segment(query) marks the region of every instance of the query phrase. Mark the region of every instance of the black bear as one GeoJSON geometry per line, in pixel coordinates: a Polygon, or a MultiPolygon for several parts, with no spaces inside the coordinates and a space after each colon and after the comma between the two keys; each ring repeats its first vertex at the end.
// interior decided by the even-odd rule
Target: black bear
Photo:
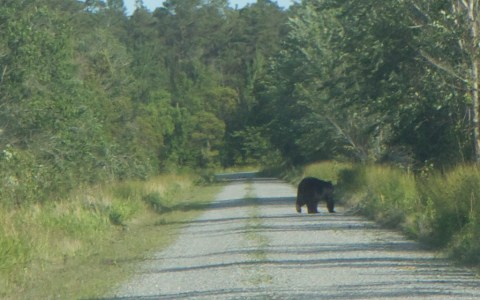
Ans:
{"type": "Polygon", "coordinates": [[[326,200],[329,213],[334,213],[334,201],[333,197],[334,187],[332,183],[325,181],[312,177],[306,177],[299,183],[297,192],[296,207],[296,211],[301,214],[301,207],[306,204],[308,213],[318,213],[317,207],[320,200],[326,200]]]}

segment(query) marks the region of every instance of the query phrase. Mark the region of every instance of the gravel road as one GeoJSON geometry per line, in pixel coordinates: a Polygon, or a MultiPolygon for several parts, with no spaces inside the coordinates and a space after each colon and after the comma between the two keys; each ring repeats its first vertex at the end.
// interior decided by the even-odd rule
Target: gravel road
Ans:
{"type": "Polygon", "coordinates": [[[379,228],[373,223],[360,217],[348,215],[340,207],[337,214],[328,214],[322,202],[318,215],[296,214],[294,204],[296,190],[290,185],[274,179],[250,179],[234,181],[228,184],[205,213],[185,227],[175,243],[140,266],[137,274],[106,299],[138,299],[142,300],[159,299],[480,299],[480,279],[467,269],[455,267],[430,252],[422,250],[417,243],[405,239],[397,233],[379,228]]]}

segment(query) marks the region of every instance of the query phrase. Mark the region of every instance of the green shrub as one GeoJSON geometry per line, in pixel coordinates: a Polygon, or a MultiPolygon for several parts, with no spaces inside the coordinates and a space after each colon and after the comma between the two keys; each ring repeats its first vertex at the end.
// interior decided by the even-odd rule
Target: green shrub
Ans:
{"type": "Polygon", "coordinates": [[[358,191],[362,191],[366,185],[366,173],[365,175],[366,170],[364,167],[354,166],[356,167],[346,168],[340,169],[338,175],[338,184],[342,189],[351,193],[358,191]]]}
{"type": "Polygon", "coordinates": [[[304,172],[305,176],[311,176],[319,178],[327,181],[331,181],[335,184],[339,183],[340,179],[340,175],[344,172],[352,171],[352,165],[349,163],[345,163],[333,161],[325,161],[306,166],[304,172]]]}
{"type": "Polygon", "coordinates": [[[143,201],[149,205],[151,207],[157,212],[164,212],[172,210],[166,206],[164,202],[165,202],[165,200],[159,192],[152,192],[150,193],[149,193],[143,197],[143,201]]]}
{"type": "MultiPolygon", "coordinates": [[[[477,223],[480,216],[479,198],[480,194],[480,176],[478,168],[473,166],[460,166],[443,174],[438,173],[430,175],[426,178],[419,179],[418,188],[424,207],[428,208],[431,232],[428,233],[428,241],[434,245],[442,247],[451,243],[455,239],[457,244],[462,239],[455,236],[462,235],[464,231],[472,222],[477,223]]],[[[464,233],[466,234],[472,230],[468,230],[464,233]]]]}
{"type": "Polygon", "coordinates": [[[22,206],[22,205],[41,202],[46,199],[48,194],[54,192],[55,185],[52,181],[53,170],[48,166],[43,165],[42,163],[37,161],[35,157],[29,152],[16,149],[7,145],[6,149],[0,152],[0,204],[9,208],[22,206]]]}
{"type": "Polygon", "coordinates": [[[398,227],[403,224],[408,214],[418,209],[418,198],[416,189],[414,176],[400,169],[382,166],[368,166],[365,171],[359,174],[364,174],[365,179],[360,179],[361,182],[365,182],[366,196],[363,200],[364,212],[368,215],[381,223],[390,227],[398,227]]]}
{"type": "Polygon", "coordinates": [[[294,183],[298,183],[300,180],[304,171],[303,167],[294,166],[289,163],[284,163],[282,164],[274,165],[263,168],[259,175],[266,176],[274,176],[285,180],[294,183]]]}
{"type": "Polygon", "coordinates": [[[199,176],[198,177],[195,181],[195,184],[200,185],[206,185],[214,183],[216,181],[215,177],[215,173],[213,169],[204,169],[199,172],[199,176]]]}
{"type": "Polygon", "coordinates": [[[132,218],[141,208],[140,202],[135,199],[115,199],[112,204],[109,210],[109,218],[112,224],[117,225],[126,225],[126,222],[132,218]]]}
{"type": "Polygon", "coordinates": [[[471,265],[480,265],[480,225],[477,218],[472,217],[466,226],[463,227],[461,231],[456,234],[453,238],[448,250],[450,256],[463,263],[471,265]]]}

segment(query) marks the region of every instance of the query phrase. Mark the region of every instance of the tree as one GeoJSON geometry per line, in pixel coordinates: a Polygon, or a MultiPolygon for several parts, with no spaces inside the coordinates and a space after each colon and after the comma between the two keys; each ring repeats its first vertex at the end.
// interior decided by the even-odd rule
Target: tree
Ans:
{"type": "Polygon", "coordinates": [[[0,145],[8,149],[17,158],[12,160],[16,165],[4,168],[1,175],[5,178],[17,178],[18,185],[15,186],[18,202],[41,201],[69,190],[79,182],[94,182],[105,179],[108,175],[100,166],[103,162],[107,161],[102,126],[89,105],[89,92],[83,85],[77,72],[72,28],[63,14],[41,3],[26,1],[12,1],[0,8],[0,18],[5,26],[1,28],[5,53],[0,59],[3,70],[0,94],[1,104],[0,118],[3,131],[0,145]]]}
{"type": "Polygon", "coordinates": [[[190,147],[194,152],[197,160],[196,165],[204,168],[218,165],[219,160],[218,158],[220,149],[223,145],[223,140],[225,132],[225,126],[223,122],[210,113],[206,112],[200,112],[192,116],[193,129],[191,135],[191,143],[190,147]]]}
{"type": "Polygon", "coordinates": [[[343,101],[338,94],[344,86],[341,81],[345,66],[340,46],[341,40],[344,36],[342,26],[336,18],[338,8],[325,6],[316,7],[316,2],[305,1],[296,8],[288,23],[289,27],[288,34],[281,50],[272,61],[267,75],[257,82],[255,91],[258,102],[254,109],[257,113],[257,125],[268,126],[272,143],[280,150],[284,157],[295,163],[303,163],[310,160],[331,158],[334,153],[333,149],[342,147],[340,140],[346,136],[345,127],[341,138],[333,124],[345,123],[345,112],[338,109],[343,101]]]}
{"type": "Polygon", "coordinates": [[[429,87],[432,92],[439,94],[435,97],[443,101],[434,104],[436,111],[443,112],[444,127],[451,129],[452,144],[457,146],[451,147],[450,156],[442,161],[462,161],[474,159],[478,161],[478,57],[478,21],[476,17],[478,13],[478,1],[449,1],[438,1],[433,5],[424,1],[408,1],[408,8],[411,27],[417,32],[417,37],[415,44],[421,66],[429,71],[428,76],[433,80],[429,82],[423,81],[423,90],[427,91],[429,87]]]}

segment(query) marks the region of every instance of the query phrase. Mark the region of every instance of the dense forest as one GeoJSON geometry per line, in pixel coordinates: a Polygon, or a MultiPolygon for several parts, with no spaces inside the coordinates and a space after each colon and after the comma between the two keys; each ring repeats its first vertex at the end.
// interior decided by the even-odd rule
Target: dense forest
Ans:
{"type": "Polygon", "coordinates": [[[230,7],[227,0],[168,0],[152,13],[138,0],[133,15],[126,16],[123,0],[3,0],[0,10],[0,200],[8,206],[43,201],[64,193],[81,184],[93,184],[116,179],[141,178],[180,168],[208,168],[250,164],[304,163],[330,159],[366,162],[387,162],[418,171],[425,167],[446,168],[460,163],[477,161],[480,156],[478,125],[479,6],[477,0],[370,0],[302,0],[284,11],[274,1],[262,0],[240,9],[230,7]]]}

